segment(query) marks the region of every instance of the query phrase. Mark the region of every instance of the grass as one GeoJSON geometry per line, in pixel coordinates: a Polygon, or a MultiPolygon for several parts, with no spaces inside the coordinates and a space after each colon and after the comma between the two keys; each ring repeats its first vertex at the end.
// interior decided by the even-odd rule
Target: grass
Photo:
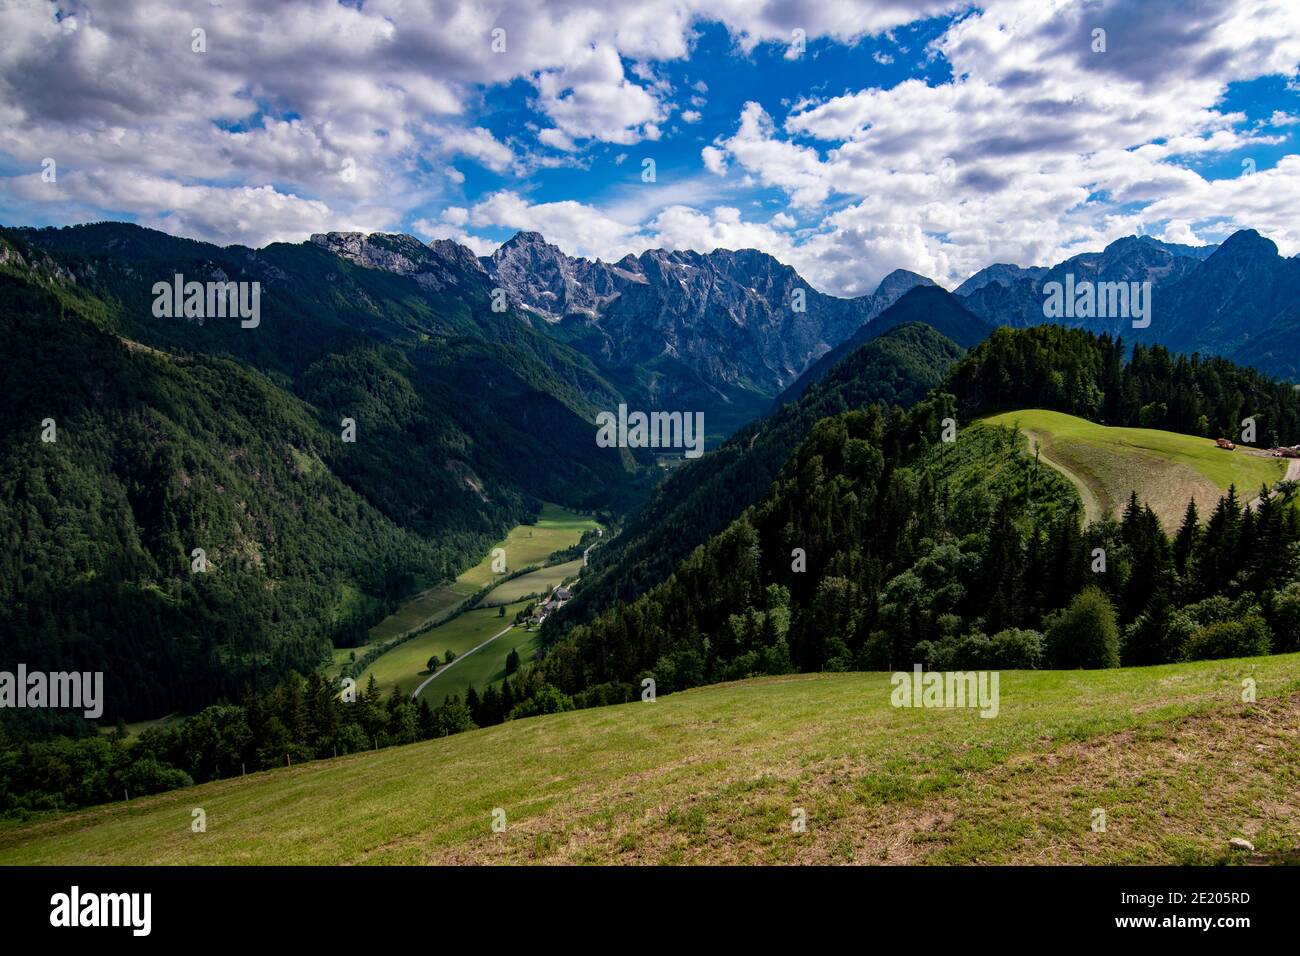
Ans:
{"type": "MultiPolygon", "coordinates": [[[[549,503],[544,504],[536,525],[518,525],[509,532],[505,540],[494,546],[506,549],[507,575],[510,570],[544,562],[551,553],[576,545],[585,531],[599,526],[593,518],[573,513],[549,503]]],[[[473,584],[476,590],[506,576],[492,571],[493,554],[489,553],[479,564],[462,574],[457,580],[473,584]]]]}
{"type": "Polygon", "coordinates": [[[500,637],[490,645],[475,653],[426,686],[420,697],[434,707],[453,694],[463,697],[470,686],[481,692],[488,686],[504,681],[506,659],[512,649],[517,649],[523,663],[531,661],[540,647],[540,632],[516,627],[500,637]]]}
{"type": "Polygon", "coordinates": [[[1020,427],[1031,442],[1040,442],[1042,460],[1071,479],[1083,498],[1087,520],[1092,521],[1107,513],[1119,514],[1133,491],[1156,512],[1167,530],[1177,529],[1190,498],[1195,498],[1199,513],[1205,518],[1229,486],[1235,484],[1243,503],[1254,498],[1262,484],[1273,485],[1285,475],[1286,465],[1280,460],[1254,455],[1242,447],[1230,452],[1218,448],[1212,440],[1154,429],[1106,427],[1061,412],[1030,409],[990,416],[981,421],[989,424],[1020,427]]]}
{"type": "Polygon", "coordinates": [[[808,863],[1169,863],[1272,862],[1293,857],[1300,842],[1300,654],[1098,671],[1001,673],[999,717],[983,719],[974,710],[893,708],[888,674],[805,675],[718,685],[632,704],[532,718],[415,745],[304,764],[44,820],[0,827],[0,864],[808,863]],[[1242,679],[1257,681],[1259,703],[1241,703],[1242,679]],[[190,832],[191,809],[206,810],[207,833],[190,832]],[[490,829],[494,807],[508,814],[505,833],[490,829]],[[1092,831],[1092,809],[1107,813],[1107,831],[1092,831]],[[1251,840],[1254,854],[1229,849],[1234,835],[1251,840]],[[791,832],[794,810],[806,812],[807,832],[791,832]]]}
{"type": "Polygon", "coordinates": [[[458,580],[449,584],[445,583],[423,591],[369,631],[369,643],[392,638],[448,616],[458,608],[464,601],[479,589],[467,582],[458,580]]]}
{"type": "Polygon", "coordinates": [[[586,530],[599,527],[594,519],[568,511],[553,504],[544,503],[536,525],[517,525],[476,565],[458,576],[454,582],[441,584],[423,591],[370,630],[368,643],[387,640],[449,616],[469,597],[494,581],[505,577],[511,569],[542,563],[551,553],[576,545],[586,530]],[[507,571],[501,575],[492,571],[495,548],[505,548],[507,571]]]}
{"type": "Polygon", "coordinates": [[[577,575],[583,567],[583,560],[579,558],[572,561],[545,567],[502,583],[490,593],[488,600],[496,604],[513,602],[531,596],[548,593],[566,579],[577,575]]]}
{"type": "Polygon", "coordinates": [[[377,658],[358,680],[358,687],[365,688],[372,673],[384,695],[399,684],[408,692],[412,692],[427,676],[427,660],[435,654],[442,658],[448,648],[459,656],[480,644],[510,624],[515,614],[526,605],[521,602],[506,608],[506,616],[502,619],[497,608],[477,608],[466,612],[441,625],[402,643],[377,658]]]}
{"type": "MultiPolygon", "coordinates": [[[[436,625],[450,617],[472,596],[484,587],[507,576],[510,569],[543,563],[552,553],[577,545],[585,531],[600,527],[594,519],[569,511],[550,503],[544,503],[536,524],[515,526],[479,563],[450,582],[445,582],[422,591],[372,628],[368,634],[367,645],[388,641],[431,624],[436,625]],[[501,575],[492,571],[495,548],[506,549],[507,571],[501,575]]],[[[432,652],[419,650],[450,638],[433,639],[423,634],[386,652],[370,667],[386,689],[400,681],[413,688],[410,678],[421,670],[432,652]],[[414,658],[424,652],[417,670],[411,670],[414,658]],[[398,662],[387,662],[390,656],[400,652],[398,662]]],[[[495,604],[514,602],[523,596],[549,588],[581,567],[580,560],[542,569],[503,583],[503,591],[493,591],[490,600],[495,604]]],[[[359,657],[365,650],[358,648],[334,648],[324,671],[331,678],[337,678],[354,653],[359,657]]],[[[363,686],[368,677],[368,670],[359,683],[363,686]]]]}

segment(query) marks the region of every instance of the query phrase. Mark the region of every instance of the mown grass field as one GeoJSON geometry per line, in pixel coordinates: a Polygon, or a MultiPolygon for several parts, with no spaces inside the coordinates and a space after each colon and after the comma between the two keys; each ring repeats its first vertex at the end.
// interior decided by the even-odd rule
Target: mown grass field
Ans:
{"type": "Polygon", "coordinates": [[[553,504],[544,503],[536,525],[517,525],[476,565],[459,575],[455,581],[441,584],[424,591],[369,630],[369,643],[389,639],[451,614],[463,601],[494,580],[504,578],[511,570],[541,563],[553,552],[576,545],[584,531],[599,526],[594,519],[568,511],[553,504]],[[492,571],[494,548],[505,548],[508,572],[500,575],[492,571]]]}
{"type": "Polygon", "coordinates": [[[540,646],[540,631],[525,631],[522,627],[515,627],[488,646],[466,658],[428,684],[418,698],[428,701],[431,706],[437,706],[446,698],[454,694],[463,697],[470,686],[481,692],[488,686],[504,681],[506,659],[512,649],[518,648],[522,663],[532,660],[540,646]]]}
{"type": "MultiPolygon", "coordinates": [[[[514,615],[525,606],[524,602],[506,607],[506,617],[500,617],[498,608],[474,608],[427,632],[407,640],[378,657],[358,680],[358,687],[365,689],[372,673],[381,691],[386,694],[399,683],[408,694],[427,678],[427,660],[434,654],[443,657],[449,648],[459,657],[500,631],[512,622],[514,615]]],[[[490,648],[485,648],[478,654],[488,654],[490,648]]],[[[500,661],[504,667],[504,653],[500,661]]]]}
{"type": "MultiPolygon", "coordinates": [[[[599,526],[593,518],[570,512],[553,504],[545,503],[536,524],[517,526],[509,532],[505,540],[494,546],[504,548],[506,553],[507,572],[545,561],[551,553],[576,545],[585,531],[599,526]]],[[[506,575],[492,572],[492,556],[490,552],[479,564],[462,574],[457,580],[472,584],[476,590],[506,575]]]]}
{"type": "Polygon", "coordinates": [[[1286,464],[1280,460],[1257,456],[1240,447],[1235,451],[1220,450],[1212,440],[1153,429],[1106,427],[1069,414],[1039,409],[1028,409],[991,416],[981,420],[991,425],[1019,426],[1029,439],[1031,455],[1034,441],[1040,442],[1042,461],[1066,475],[1078,487],[1089,522],[1107,513],[1120,514],[1132,490],[1155,511],[1168,531],[1178,528],[1189,500],[1195,498],[1200,515],[1206,518],[1224,492],[1234,483],[1243,503],[1255,498],[1262,484],[1272,485],[1285,476],[1286,464]]]}
{"type": "Polygon", "coordinates": [[[999,717],[984,719],[975,710],[893,708],[887,674],[829,674],[771,678],[703,688],[633,704],[531,718],[434,741],[277,770],[0,829],[0,864],[834,863],[1067,863],[1118,864],[1275,862],[1296,858],[1300,833],[1300,655],[1294,655],[1101,671],[1001,673],[999,717]],[[207,833],[190,832],[191,810],[206,811],[207,833]],[[1242,703],[1242,680],[1257,681],[1258,703],[1242,703]],[[1238,835],[1253,842],[1255,852],[1233,851],[1227,842],[1238,835]],[[507,830],[492,832],[493,808],[506,811],[507,830]],[[1093,809],[1106,811],[1106,831],[1092,829],[1093,809]],[[806,814],[806,832],[792,832],[794,811],[806,814]]]}
{"type": "Polygon", "coordinates": [[[371,629],[369,633],[369,643],[389,639],[449,615],[466,599],[474,594],[478,588],[466,581],[458,580],[453,582],[441,584],[422,592],[371,629]]]}
{"type": "Polygon", "coordinates": [[[531,595],[547,594],[567,578],[577,575],[583,567],[583,560],[579,558],[572,561],[545,567],[502,583],[491,592],[487,601],[497,604],[512,602],[531,595]]]}
{"type": "MultiPolygon", "coordinates": [[[[544,503],[536,525],[518,525],[494,546],[506,549],[507,573],[499,574],[492,571],[493,556],[490,550],[483,560],[451,582],[447,582],[425,589],[369,630],[367,645],[387,641],[429,624],[435,624],[448,618],[469,598],[482,588],[507,576],[510,570],[540,563],[556,551],[575,546],[585,531],[600,526],[594,519],[568,511],[552,503],[544,503]]],[[[383,654],[371,668],[386,689],[399,681],[410,686],[410,677],[423,667],[432,650],[425,652],[417,671],[410,668],[414,658],[426,644],[438,642],[424,635],[383,654]],[[405,655],[393,662],[385,662],[392,655],[404,651],[405,655]]],[[[513,603],[524,595],[549,589],[582,566],[580,560],[542,569],[503,583],[506,590],[492,592],[489,604],[513,603]]],[[[337,677],[354,653],[359,657],[364,651],[358,648],[334,648],[325,671],[328,676],[337,677]]],[[[369,671],[361,679],[363,687],[369,671]]]]}

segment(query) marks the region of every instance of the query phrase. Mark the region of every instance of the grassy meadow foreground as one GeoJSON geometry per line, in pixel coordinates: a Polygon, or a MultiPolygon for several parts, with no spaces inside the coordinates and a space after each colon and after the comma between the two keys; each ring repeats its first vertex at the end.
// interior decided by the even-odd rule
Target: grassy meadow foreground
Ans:
{"type": "Polygon", "coordinates": [[[1131,491],[1137,488],[1141,500],[1150,504],[1167,530],[1176,529],[1191,498],[1202,514],[1208,514],[1229,486],[1235,484],[1242,501],[1253,499],[1262,484],[1271,486],[1286,475],[1287,462],[1254,454],[1242,446],[1233,451],[1219,449],[1211,439],[1148,428],[1106,427],[1066,413],[1041,409],[1025,409],[991,416],[981,421],[1002,426],[1018,426],[1029,439],[1031,453],[1037,441],[1044,462],[1070,479],[1081,494],[1088,522],[1122,511],[1131,491]]]}
{"type": "Polygon", "coordinates": [[[999,716],[983,719],[977,710],[893,708],[888,673],[801,675],[705,687],[638,703],[526,719],[428,742],[266,772],[0,829],[0,864],[922,863],[1145,864],[1296,861],[1300,851],[1300,654],[1269,657],[1094,671],[1006,671],[1001,674],[999,716]],[[1242,681],[1249,676],[1257,685],[1258,703],[1242,703],[1242,681]],[[192,810],[206,812],[207,832],[191,832],[192,810]],[[506,812],[506,832],[492,832],[493,809],[506,812]],[[791,832],[796,809],[806,813],[806,833],[791,832]],[[1106,811],[1105,832],[1091,828],[1096,808],[1106,811]],[[1254,852],[1230,848],[1233,836],[1251,841],[1254,852]]]}

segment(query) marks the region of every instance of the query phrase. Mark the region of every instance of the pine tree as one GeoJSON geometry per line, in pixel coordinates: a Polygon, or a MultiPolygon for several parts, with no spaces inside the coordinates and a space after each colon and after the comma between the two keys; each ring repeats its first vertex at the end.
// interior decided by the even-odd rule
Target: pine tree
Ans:
{"type": "Polygon", "coordinates": [[[1187,508],[1173,545],[1173,560],[1175,568],[1181,576],[1186,573],[1188,561],[1193,553],[1200,538],[1201,532],[1196,504],[1194,499],[1189,499],[1187,508]]]}

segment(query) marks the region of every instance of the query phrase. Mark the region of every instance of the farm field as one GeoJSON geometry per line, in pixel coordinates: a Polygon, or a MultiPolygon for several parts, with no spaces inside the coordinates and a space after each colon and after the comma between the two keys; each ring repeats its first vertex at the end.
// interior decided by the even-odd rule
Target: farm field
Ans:
{"type": "Polygon", "coordinates": [[[456,695],[464,696],[470,686],[481,692],[486,686],[504,681],[506,659],[512,649],[518,649],[522,663],[526,663],[532,659],[540,647],[540,631],[525,631],[522,627],[515,627],[486,647],[476,652],[427,685],[420,695],[420,699],[427,700],[430,706],[436,706],[449,696],[456,695]]]}
{"type": "Polygon", "coordinates": [[[542,568],[502,583],[491,592],[487,600],[495,604],[514,602],[528,596],[548,593],[566,579],[578,574],[583,566],[582,558],[571,561],[542,568]]]}
{"type": "Polygon", "coordinates": [[[0,829],[0,864],[141,864],[808,863],[1153,864],[1296,861],[1300,856],[1300,654],[1096,671],[1003,671],[998,717],[986,719],[973,709],[894,708],[888,673],[794,675],[704,687],[644,702],[535,717],[422,743],[284,768],[0,829]],[[207,833],[190,832],[193,807],[206,809],[207,833]],[[1257,681],[1258,703],[1242,703],[1242,680],[1257,681]],[[492,832],[493,809],[506,812],[507,830],[492,832]],[[1107,814],[1104,832],[1091,828],[1098,808],[1107,814]],[[795,833],[790,822],[803,810],[807,831],[795,833]],[[1234,836],[1251,841],[1254,851],[1232,849],[1234,836]]]}
{"type": "Polygon", "coordinates": [[[1082,495],[1087,521],[1121,512],[1131,492],[1136,489],[1140,500],[1151,505],[1167,531],[1175,531],[1183,517],[1189,499],[1194,498],[1201,517],[1206,518],[1224,492],[1234,483],[1243,503],[1254,498],[1262,484],[1272,485],[1286,475],[1285,461],[1254,455],[1242,447],[1234,451],[1221,450],[1210,439],[1151,429],[1106,427],[1069,414],[1039,409],[1028,409],[986,417],[982,423],[1011,427],[1018,425],[1029,440],[1029,454],[1033,454],[1033,442],[1040,442],[1042,461],[1069,477],[1082,495]]]}
{"type": "MultiPolygon", "coordinates": [[[[425,589],[369,630],[367,645],[389,640],[433,622],[447,619],[470,597],[493,581],[507,575],[491,572],[493,558],[490,550],[483,560],[453,581],[425,589]]],[[[508,568],[524,567],[544,561],[551,553],[576,545],[585,531],[600,526],[594,519],[568,511],[553,504],[544,503],[536,525],[517,525],[495,547],[506,548],[508,568]]],[[[555,568],[544,568],[504,583],[510,585],[530,579],[527,584],[515,586],[499,594],[495,590],[490,599],[496,604],[513,602],[533,591],[549,590],[551,578],[557,584],[573,570],[556,577],[559,568],[579,568],[580,558],[576,564],[568,562],[555,568]]],[[[381,663],[396,651],[388,651],[371,666],[380,681],[409,681],[409,659],[390,666],[381,663]]],[[[358,648],[333,648],[325,673],[336,678],[358,648]]],[[[418,652],[411,645],[426,639],[422,636],[397,647],[409,656],[418,652]]],[[[431,650],[419,662],[421,671],[431,650]]],[[[369,670],[359,683],[368,680],[369,670]]]]}
{"type": "Polygon", "coordinates": [[[371,629],[369,643],[390,639],[433,620],[449,615],[466,599],[494,580],[505,576],[492,572],[492,550],[499,547],[505,549],[508,570],[542,562],[554,551],[573,546],[579,541],[584,531],[598,526],[594,519],[573,513],[549,503],[544,503],[537,524],[516,526],[476,565],[459,575],[455,581],[438,585],[422,592],[371,629]]]}
{"type": "Polygon", "coordinates": [[[428,676],[426,672],[428,658],[436,653],[441,658],[449,648],[459,656],[486,640],[512,622],[514,615],[526,605],[522,602],[506,607],[506,617],[500,617],[498,608],[475,608],[400,644],[378,657],[358,680],[358,687],[364,689],[373,673],[381,691],[386,694],[399,683],[407,693],[412,692],[428,676]]]}
{"type": "MultiPolygon", "coordinates": [[[[544,503],[536,525],[520,525],[511,530],[503,541],[494,546],[504,548],[506,552],[507,572],[543,562],[554,552],[576,545],[585,531],[599,526],[593,518],[571,512],[552,504],[544,503]]],[[[490,552],[479,564],[460,575],[457,580],[471,584],[476,590],[504,576],[491,572],[492,556],[490,552]]]]}
{"type": "Polygon", "coordinates": [[[371,629],[369,643],[390,639],[450,614],[466,599],[474,594],[477,588],[465,581],[458,580],[447,584],[441,584],[422,592],[371,629]]]}

